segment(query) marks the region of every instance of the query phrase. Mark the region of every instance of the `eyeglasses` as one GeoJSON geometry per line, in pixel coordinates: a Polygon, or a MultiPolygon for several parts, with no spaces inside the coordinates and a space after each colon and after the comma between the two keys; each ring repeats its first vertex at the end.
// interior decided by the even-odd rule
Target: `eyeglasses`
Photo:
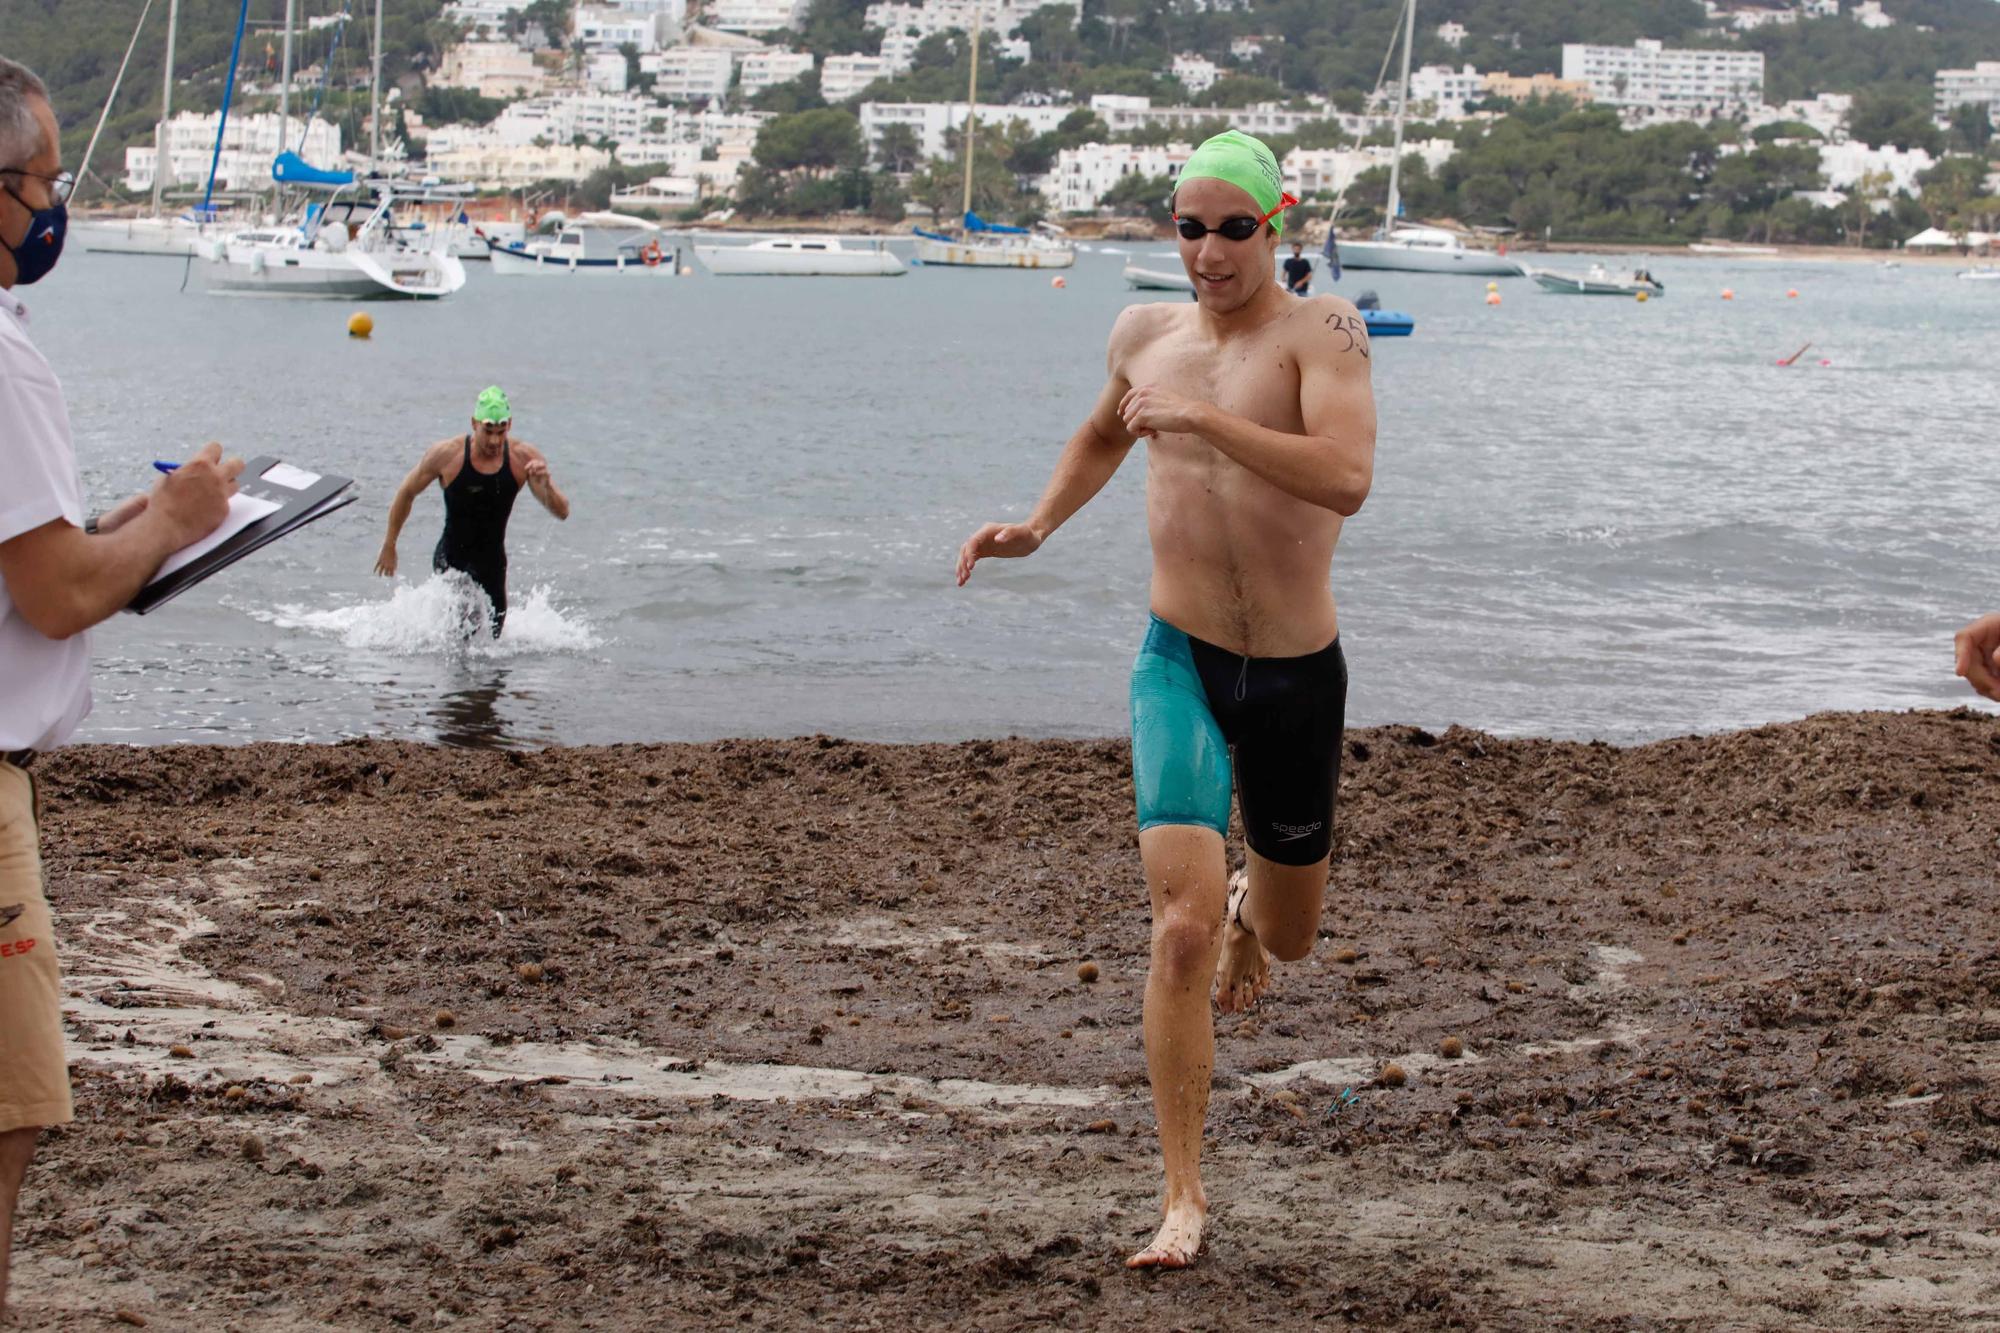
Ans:
{"type": "Polygon", "coordinates": [[[51,176],[15,168],[0,169],[0,174],[15,175],[42,180],[49,183],[53,206],[65,206],[74,191],[76,181],[74,174],[66,171],[51,176]]]}
{"type": "Polygon", "coordinates": [[[1213,228],[1194,218],[1182,218],[1177,212],[1173,215],[1180,237],[1197,242],[1213,231],[1232,242],[1239,242],[1249,239],[1270,219],[1286,209],[1297,205],[1301,201],[1284,191],[1277,206],[1260,216],[1241,215],[1227,218],[1213,228]]]}

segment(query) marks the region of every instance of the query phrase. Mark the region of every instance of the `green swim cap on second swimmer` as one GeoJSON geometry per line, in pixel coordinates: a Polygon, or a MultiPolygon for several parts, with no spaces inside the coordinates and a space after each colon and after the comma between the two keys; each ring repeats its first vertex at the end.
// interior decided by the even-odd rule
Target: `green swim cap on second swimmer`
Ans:
{"type": "Polygon", "coordinates": [[[1199,178],[1217,179],[1238,186],[1253,198],[1260,213],[1274,213],[1269,219],[1275,231],[1282,233],[1284,216],[1281,208],[1296,205],[1299,201],[1283,190],[1281,170],[1272,150],[1257,138],[1236,130],[1229,130],[1210,137],[1196,149],[1176,177],[1176,192],[1180,184],[1199,178]]]}
{"type": "Polygon", "coordinates": [[[499,386],[489,386],[480,393],[477,399],[473,416],[475,421],[494,424],[511,422],[511,407],[505,392],[499,386]]]}

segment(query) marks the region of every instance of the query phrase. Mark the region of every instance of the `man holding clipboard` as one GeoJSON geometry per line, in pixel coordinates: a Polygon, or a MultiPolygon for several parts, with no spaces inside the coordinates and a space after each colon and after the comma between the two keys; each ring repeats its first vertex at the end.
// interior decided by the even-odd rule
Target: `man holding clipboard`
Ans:
{"type": "Polygon", "coordinates": [[[7,481],[0,503],[0,1320],[4,1315],[15,1202],[41,1128],[73,1119],[61,1027],[59,981],[38,847],[38,803],[29,767],[38,753],[63,744],[90,708],[86,630],[129,604],[168,556],[208,535],[223,522],[243,464],[211,443],[155,486],[96,519],[86,519],[66,409],[57,378],[27,335],[27,308],[13,293],[52,271],[61,253],[73,176],[61,169],[58,129],[45,86],[26,68],[0,56],[0,473],[7,481]]]}

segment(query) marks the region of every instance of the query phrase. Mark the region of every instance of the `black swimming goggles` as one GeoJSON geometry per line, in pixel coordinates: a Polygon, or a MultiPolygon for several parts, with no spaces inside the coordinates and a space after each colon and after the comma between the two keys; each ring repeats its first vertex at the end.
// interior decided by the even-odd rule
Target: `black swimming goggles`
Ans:
{"type": "Polygon", "coordinates": [[[1287,192],[1282,192],[1278,205],[1260,216],[1241,215],[1228,218],[1213,228],[1196,219],[1181,217],[1177,212],[1173,215],[1180,237],[1190,241],[1200,241],[1212,230],[1231,242],[1239,242],[1249,239],[1270,219],[1286,209],[1298,205],[1301,201],[1287,192]]]}

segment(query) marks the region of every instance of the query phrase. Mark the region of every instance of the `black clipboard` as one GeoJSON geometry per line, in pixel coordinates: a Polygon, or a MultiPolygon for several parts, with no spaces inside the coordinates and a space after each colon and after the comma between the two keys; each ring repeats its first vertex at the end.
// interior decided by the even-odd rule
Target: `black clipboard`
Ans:
{"type": "Polygon", "coordinates": [[[126,609],[142,616],[256,550],[354,501],[351,478],[318,473],[307,485],[295,486],[266,476],[282,464],[273,456],[259,456],[248,461],[239,477],[238,489],[241,493],[277,503],[282,507],[252,522],[214,548],[168,575],[157,577],[142,588],[126,609]]]}

